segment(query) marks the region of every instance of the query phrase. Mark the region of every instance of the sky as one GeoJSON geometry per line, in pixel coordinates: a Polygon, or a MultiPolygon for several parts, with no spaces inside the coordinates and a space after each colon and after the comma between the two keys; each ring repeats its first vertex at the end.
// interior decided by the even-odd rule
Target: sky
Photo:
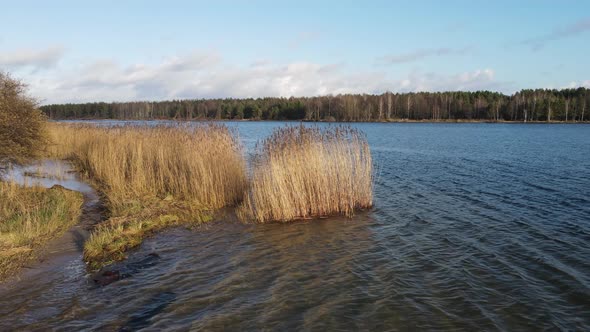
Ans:
{"type": "Polygon", "coordinates": [[[37,97],[42,104],[73,102],[159,100],[193,98],[237,98],[275,96],[312,96],[345,93],[369,93],[425,91],[492,90],[509,94],[524,88],[543,88],[590,87],[590,1],[450,1],[237,1],[58,1],[0,1],[0,69],[28,83],[30,95],[37,97]]]}

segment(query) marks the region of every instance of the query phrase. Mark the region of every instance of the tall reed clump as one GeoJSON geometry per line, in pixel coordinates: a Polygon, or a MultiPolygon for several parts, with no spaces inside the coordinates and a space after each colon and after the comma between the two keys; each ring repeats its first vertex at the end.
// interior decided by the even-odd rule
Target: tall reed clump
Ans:
{"type": "Polygon", "coordinates": [[[200,223],[211,219],[207,211],[241,203],[247,183],[244,160],[241,146],[235,133],[223,124],[200,124],[165,126],[128,126],[106,127],[71,124],[51,124],[50,131],[55,144],[48,149],[53,157],[72,159],[80,171],[95,181],[106,199],[111,218],[97,227],[85,245],[84,256],[93,269],[124,258],[124,251],[139,244],[145,236],[165,227],[190,223],[200,223]]]}
{"type": "Polygon", "coordinates": [[[339,215],[352,216],[355,210],[372,207],[372,161],[369,147],[365,135],[351,127],[332,127],[325,129],[301,127],[286,127],[275,130],[272,135],[257,145],[250,188],[238,210],[238,216],[243,220],[255,220],[261,223],[271,221],[284,221],[330,215],[339,215]]]}

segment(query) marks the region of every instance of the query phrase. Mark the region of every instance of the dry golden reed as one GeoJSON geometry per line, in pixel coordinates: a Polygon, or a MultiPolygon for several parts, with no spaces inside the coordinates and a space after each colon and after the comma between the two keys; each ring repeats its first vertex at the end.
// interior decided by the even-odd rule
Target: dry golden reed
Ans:
{"type": "Polygon", "coordinates": [[[242,205],[238,210],[238,216],[243,220],[253,219],[259,222],[276,221],[285,221],[338,214],[352,217],[355,210],[372,207],[372,162],[370,150],[366,138],[361,132],[349,127],[330,127],[325,129],[299,126],[297,127],[286,127],[275,130],[271,136],[264,140],[257,146],[252,173],[251,185],[242,205]]]}
{"type": "Polygon", "coordinates": [[[240,202],[247,182],[241,146],[234,132],[224,125],[210,124],[163,126],[127,126],[109,127],[69,124],[53,124],[50,129],[54,144],[49,149],[53,157],[73,159],[82,171],[98,182],[108,198],[111,209],[117,210],[119,203],[123,204],[129,199],[153,196],[194,202],[206,209],[214,209],[236,204],[240,202]]]}

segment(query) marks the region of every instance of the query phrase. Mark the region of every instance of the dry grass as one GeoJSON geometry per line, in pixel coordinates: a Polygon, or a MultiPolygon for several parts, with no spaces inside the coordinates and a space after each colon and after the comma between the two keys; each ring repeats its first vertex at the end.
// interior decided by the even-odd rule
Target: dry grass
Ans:
{"type": "Polygon", "coordinates": [[[83,199],[81,194],[58,187],[47,189],[39,187],[23,187],[13,183],[0,181],[0,280],[12,274],[32,257],[35,248],[45,243],[49,240],[63,233],[76,222],[80,214],[83,199]]]}
{"type": "Polygon", "coordinates": [[[203,221],[207,219],[207,211],[237,204],[241,201],[247,184],[245,165],[240,144],[235,134],[225,126],[214,124],[186,126],[160,126],[156,127],[140,126],[106,127],[79,125],[51,124],[50,129],[53,143],[48,152],[52,157],[72,159],[81,172],[95,181],[106,198],[111,217],[105,224],[97,227],[85,245],[85,258],[94,268],[124,257],[124,251],[141,243],[142,239],[157,230],[169,226],[203,221]]]}
{"type": "Polygon", "coordinates": [[[372,207],[372,162],[369,147],[364,135],[357,130],[347,127],[333,127],[326,129],[299,127],[280,128],[258,145],[254,165],[250,190],[238,212],[239,217],[243,220],[253,219],[259,222],[276,221],[285,221],[338,214],[352,216],[355,210],[372,207]]]}
{"type": "Polygon", "coordinates": [[[111,212],[118,215],[120,205],[125,207],[130,199],[134,200],[145,197],[168,197],[195,202],[205,208],[214,209],[238,203],[241,199],[246,185],[245,164],[239,142],[233,132],[225,126],[213,124],[192,126],[159,127],[136,126],[106,127],[54,124],[50,130],[55,144],[48,149],[53,157],[73,159],[82,171],[98,182],[109,200],[111,212]]]}

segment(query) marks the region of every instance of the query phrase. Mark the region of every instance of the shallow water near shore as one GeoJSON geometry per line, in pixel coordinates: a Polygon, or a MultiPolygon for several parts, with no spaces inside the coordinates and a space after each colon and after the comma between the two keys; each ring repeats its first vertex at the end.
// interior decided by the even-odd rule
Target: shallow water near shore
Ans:
{"type": "MultiPolygon", "coordinates": [[[[375,207],[350,219],[337,217],[286,224],[243,225],[228,217],[193,230],[172,229],[149,239],[124,262],[114,268],[130,272],[127,278],[97,288],[81,263],[54,263],[49,270],[0,286],[0,330],[96,329],[115,330],[158,329],[197,330],[332,330],[336,329],[373,330],[499,330],[590,330],[590,125],[494,124],[361,123],[351,125],[366,132],[376,165],[375,207]],[[156,252],[158,259],[146,261],[146,257],[156,252]]],[[[266,137],[281,122],[226,122],[236,129],[249,152],[258,139],[266,137]]],[[[119,124],[111,121],[102,125],[119,124]]]]}

